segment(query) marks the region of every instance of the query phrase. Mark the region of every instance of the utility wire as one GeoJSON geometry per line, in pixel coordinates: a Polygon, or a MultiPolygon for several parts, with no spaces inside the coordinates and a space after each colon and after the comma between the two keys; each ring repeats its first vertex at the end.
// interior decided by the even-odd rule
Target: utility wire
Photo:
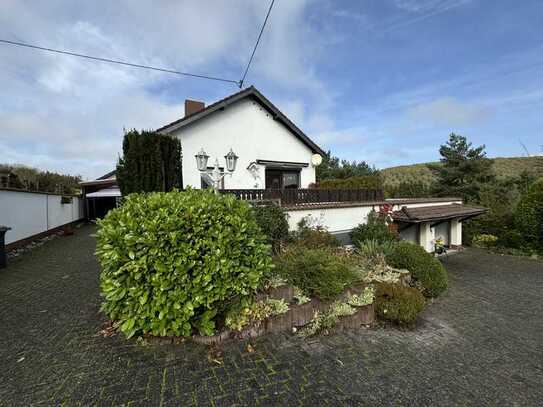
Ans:
{"type": "Polygon", "coordinates": [[[198,78],[235,84],[239,86],[241,81],[239,81],[205,75],[183,72],[174,70],[139,64],[93,56],[55,49],[37,46],[25,43],[0,39],[0,43],[45,51],[88,59],[97,61],[110,63],[132,67],[157,71],[198,78]]]}
{"type": "Polygon", "coordinates": [[[270,14],[273,7],[274,3],[275,0],[271,0],[271,2],[267,13],[259,34],[255,45],[250,58],[247,66],[241,80],[239,82],[239,88],[241,89],[242,87],[248,72],[256,51],[260,41],[262,35],[270,14]]]}

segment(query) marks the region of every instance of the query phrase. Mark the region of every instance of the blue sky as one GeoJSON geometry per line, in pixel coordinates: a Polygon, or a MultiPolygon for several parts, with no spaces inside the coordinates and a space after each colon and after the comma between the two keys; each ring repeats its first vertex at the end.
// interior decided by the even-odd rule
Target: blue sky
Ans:
{"type": "MultiPolygon", "coordinates": [[[[341,158],[364,160],[380,168],[439,159],[437,149],[453,131],[467,136],[475,144],[486,144],[489,156],[524,156],[521,141],[533,155],[542,153],[543,53],[542,1],[423,0],[337,1],[323,0],[277,0],[247,80],[247,85],[254,84],[319,144],[341,158]]],[[[3,91],[0,100],[0,149],[3,161],[33,165],[46,169],[82,174],[87,179],[112,169],[121,146],[123,128],[153,128],[183,116],[183,99],[190,97],[210,103],[238,90],[234,86],[126,68],[0,45],[0,81],[3,91]]],[[[137,5],[130,1],[81,3],[59,0],[43,3],[7,0],[0,5],[0,37],[96,55],[239,79],[267,9],[267,2],[258,0],[159,2],[137,5]]]]}

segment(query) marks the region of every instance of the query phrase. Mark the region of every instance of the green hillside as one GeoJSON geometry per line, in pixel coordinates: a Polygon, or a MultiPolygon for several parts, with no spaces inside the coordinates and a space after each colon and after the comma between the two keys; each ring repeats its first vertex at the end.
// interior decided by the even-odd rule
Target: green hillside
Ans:
{"type": "MultiPolygon", "coordinates": [[[[519,176],[524,170],[536,176],[543,176],[543,156],[536,156],[534,157],[520,157],[498,158],[491,159],[495,162],[493,167],[497,177],[502,179],[519,176]]],[[[408,165],[387,168],[381,171],[385,186],[395,186],[402,182],[422,182],[429,185],[434,178],[432,172],[427,168],[428,163],[408,165]]]]}

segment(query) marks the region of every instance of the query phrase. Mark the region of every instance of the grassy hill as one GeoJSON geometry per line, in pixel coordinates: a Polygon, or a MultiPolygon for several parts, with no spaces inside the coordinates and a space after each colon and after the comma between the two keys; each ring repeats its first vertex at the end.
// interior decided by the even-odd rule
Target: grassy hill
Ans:
{"type": "MultiPolygon", "coordinates": [[[[491,159],[495,162],[493,167],[497,177],[502,179],[519,176],[523,171],[527,171],[537,176],[543,176],[543,156],[536,156],[532,157],[520,157],[498,158],[491,159]]],[[[432,172],[426,166],[431,163],[423,163],[421,164],[406,165],[387,168],[381,171],[385,186],[395,186],[402,182],[422,182],[429,185],[434,179],[432,172]]]]}

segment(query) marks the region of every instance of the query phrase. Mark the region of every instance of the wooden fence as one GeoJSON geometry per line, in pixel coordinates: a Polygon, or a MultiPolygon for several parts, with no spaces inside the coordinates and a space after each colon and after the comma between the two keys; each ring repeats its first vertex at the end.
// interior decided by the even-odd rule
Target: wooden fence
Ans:
{"type": "Polygon", "coordinates": [[[384,194],[382,190],[378,189],[222,189],[220,193],[232,194],[242,200],[254,201],[271,200],[279,200],[282,205],[290,205],[314,203],[360,202],[371,202],[384,200],[384,194]]]}

